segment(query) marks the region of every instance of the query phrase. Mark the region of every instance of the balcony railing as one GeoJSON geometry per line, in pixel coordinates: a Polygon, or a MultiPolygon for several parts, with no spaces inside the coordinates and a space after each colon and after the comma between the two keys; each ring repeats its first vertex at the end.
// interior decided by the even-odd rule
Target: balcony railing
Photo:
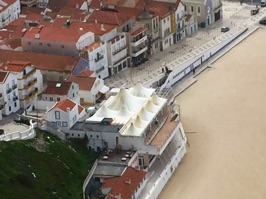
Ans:
{"type": "Polygon", "coordinates": [[[14,96],[13,99],[13,101],[17,101],[18,100],[18,96],[14,96]]]}
{"type": "Polygon", "coordinates": [[[22,79],[26,79],[32,75],[36,72],[36,68],[35,68],[28,73],[23,76],[22,79]]]}
{"type": "Polygon", "coordinates": [[[147,35],[146,35],[141,38],[135,41],[131,41],[131,45],[133,46],[137,46],[146,41],[147,41],[147,35]]]}
{"type": "Polygon", "coordinates": [[[146,52],[148,48],[147,47],[147,46],[144,47],[139,49],[132,52],[132,57],[136,57],[145,52],[145,50],[146,52]]]}
{"type": "Polygon", "coordinates": [[[12,91],[12,88],[8,88],[6,91],[7,95],[8,94],[12,91]]]}
{"type": "Polygon", "coordinates": [[[12,88],[14,91],[17,87],[17,84],[13,85],[12,84],[12,88]]]}
{"type": "Polygon", "coordinates": [[[28,90],[26,89],[28,89],[37,82],[37,78],[32,79],[34,80],[28,82],[28,84],[24,85],[24,89],[28,90]]]}
{"type": "Polygon", "coordinates": [[[113,61],[113,65],[115,65],[123,60],[129,56],[126,55],[122,57],[114,62],[113,61]]]}
{"type": "Polygon", "coordinates": [[[112,52],[113,55],[115,55],[127,48],[127,46],[125,46],[123,47],[118,50],[112,52]]]}

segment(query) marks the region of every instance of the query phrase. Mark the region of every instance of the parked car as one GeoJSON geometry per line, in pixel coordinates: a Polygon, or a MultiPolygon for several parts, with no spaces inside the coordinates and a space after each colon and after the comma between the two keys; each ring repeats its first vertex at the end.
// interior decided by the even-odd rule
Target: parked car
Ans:
{"type": "Polygon", "coordinates": [[[266,17],[262,18],[259,22],[259,24],[266,25],[266,17]]]}
{"type": "Polygon", "coordinates": [[[261,0],[260,5],[262,6],[260,7],[265,7],[266,5],[266,0],[261,0]]]}
{"type": "Polygon", "coordinates": [[[231,29],[228,27],[222,27],[221,30],[221,32],[227,32],[231,29]]]}
{"type": "Polygon", "coordinates": [[[257,5],[256,8],[252,9],[251,10],[251,15],[257,15],[255,14],[259,13],[259,9],[260,9],[257,5]]]}

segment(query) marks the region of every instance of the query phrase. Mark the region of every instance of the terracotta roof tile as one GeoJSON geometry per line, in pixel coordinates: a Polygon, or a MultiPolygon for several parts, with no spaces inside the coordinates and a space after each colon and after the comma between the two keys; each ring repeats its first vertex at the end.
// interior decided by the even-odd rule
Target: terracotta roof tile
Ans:
{"type": "Polygon", "coordinates": [[[61,8],[58,12],[57,14],[61,16],[67,16],[71,18],[69,19],[77,20],[81,20],[83,21],[88,14],[87,15],[86,11],[80,10],[75,8],[69,7],[63,7],[65,8],[61,8]]]}
{"type": "Polygon", "coordinates": [[[141,15],[142,11],[143,13],[143,8],[139,8],[123,7],[118,7],[117,9],[118,13],[123,13],[128,15],[133,16],[136,18],[141,15]]]}
{"type": "Polygon", "coordinates": [[[49,111],[53,110],[57,108],[65,112],[67,112],[67,108],[69,108],[71,111],[76,105],[76,103],[68,98],[65,99],[60,101],[55,104],[49,111]]]}
{"type": "Polygon", "coordinates": [[[5,71],[0,71],[0,83],[4,83],[6,79],[8,76],[9,72],[5,71]]]}
{"type": "Polygon", "coordinates": [[[7,71],[16,72],[22,72],[27,66],[31,66],[32,64],[30,62],[24,61],[12,61],[5,64],[2,64],[0,68],[3,70],[7,71]]]}
{"type": "Polygon", "coordinates": [[[47,87],[43,93],[43,94],[60,95],[67,95],[71,87],[72,82],[62,82],[52,81],[48,81],[47,83],[47,87]]]}
{"type": "Polygon", "coordinates": [[[59,10],[64,7],[65,7],[65,4],[66,6],[68,0],[49,0],[47,7],[53,11],[54,12],[58,12],[58,10],[59,10]]]}
{"type": "Polygon", "coordinates": [[[28,13],[25,19],[25,20],[34,21],[38,21],[38,22],[42,20],[43,19],[43,15],[36,13],[29,13],[29,15],[28,13]]]}
{"type": "Polygon", "coordinates": [[[71,72],[74,67],[80,58],[76,57],[71,57],[59,55],[45,54],[21,51],[1,50],[0,48],[0,63],[4,62],[19,61],[27,61],[32,63],[37,69],[44,70],[54,71],[63,72],[71,72]]]}
{"type": "Polygon", "coordinates": [[[143,181],[146,176],[146,172],[144,171],[135,169],[131,167],[127,167],[127,168],[123,174],[122,175],[117,181],[110,191],[106,198],[107,199],[111,199],[115,198],[112,196],[120,195],[121,198],[126,199],[131,199],[133,195],[137,189],[143,181]]]}
{"type": "Polygon", "coordinates": [[[131,17],[133,17],[128,14],[121,13],[108,11],[96,10],[94,10],[87,20],[89,22],[94,22],[106,24],[119,26],[121,25],[130,19],[131,17]]]}
{"type": "Polygon", "coordinates": [[[94,9],[100,9],[100,0],[92,0],[90,4],[89,3],[89,8],[94,9]]]}
{"type": "Polygon", "coordinates": [[[70,75],[67,80],[69,82],[74,82],[79,85],[79,89],[81,90],[90,91],[94,84],[97,78],[95,77],[90,77],[86,76],[83,72],[81,75],[76,76],[70,75]]]}
{"type": "Polygon", "coordinates": [[[87,2],[83,0],[68,0],[65,6],[66,7],[74,8],[78,8],[75,6],[79,5],[78,6],[79,9],[81,7],[84,2],[87,2]]]}
{"type": "Polygon", "coordinates": [[[78,114],[80,114],[84,109],[82,106],[78,105],[78,114]]]}

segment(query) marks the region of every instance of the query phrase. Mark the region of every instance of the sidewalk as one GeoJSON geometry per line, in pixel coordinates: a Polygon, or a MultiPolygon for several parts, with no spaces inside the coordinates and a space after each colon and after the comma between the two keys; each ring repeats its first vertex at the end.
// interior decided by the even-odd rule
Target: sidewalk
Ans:
{"type": "Polygon", "coordinates": [[[240,5],[240,3],[225,2],[223,10],[224,14],[222,19],[214,24],[205,29],[199,29],[197,33],[191,37],[187,37],[185,40],[171,46],[169,48],[162,52],[157,53],[149,58],[148,62],[138,67],[130,68],[120,72],[120,73],[110,77],[105,80],[105,84],[111,88],[116,87],[120,88],[123,84],[127,87],[131,87],[139,82],[144,83],[157,76],[162,73],[162,68],[165,63],[170,61],[174,58],[179,58],[189,53],[191,50],[203,45],[208,41],[209,41],[224,33],[220,33],[220,27],[225,25],[233,28],[229,31],[233,31],[235,27],[245,25],[253,25],[254,23],[253,19],[250,15],[250,6],[246,5],[247,4],[240,5]]]}

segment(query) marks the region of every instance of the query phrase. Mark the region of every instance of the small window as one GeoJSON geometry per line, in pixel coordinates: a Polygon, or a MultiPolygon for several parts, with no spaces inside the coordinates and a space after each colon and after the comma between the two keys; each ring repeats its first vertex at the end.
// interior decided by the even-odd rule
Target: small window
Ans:
{"type": "Polygon", "coordinates": [[[198,12],[200,15],[200,7],[198,7],[198,12]]]}
{"type": "Polygon", "coordinates": [[[92,135],[89,136],[92,138],[92,135]]]}
{"type": "Polygon", "coordinates": [[[42,43],[39,43],[40,46],[42,46],[42,43]]]}
{"type": "Polygon", "coordinates": [[[193,12],[193,6],[191,6],[191,12],[193,12]]]}
{"type": "Polygon", "coordinates": [[[11,106],[9,106],[9,111],[11,111],[11,106]]]}
{"type": "Polygon", "coordinates": [[[15,107],[17,107],[17,103],[15,101],[14,106],[15,107]]]}
{"type": "Polygon", "coordinates": [[[73,97],[74,99],[75,95],[73,92],[73,97]]]}
{"type": "Polygon", "coordinates": [[[60,101],[60,98],[58,96],[57,101],[60,101]]]}
{"type": "Polygon", "coordinates": [[[99,138],[99,135],[97,135],[97,138],[99,138]]]}
{"type": "Polygon", "coordinates": [[[62,122],[62,126],[65,127],[67,127],[67,125],[68,127],[67,122],[62,122]]]}
{"type": "Polygon", "coordinates": [[[59,111],[55,111],[55,119],[60,119],[60,112],[59,111]]]}
{"type": "Polygon", "coordinates": [[[64,48],[64,45],[61,45],[61,48],[64,48]]]}
{"type": "Polygon", "coordinates": [[[80,134],[78,134],[78,137],[80,137],[80,134]]]}
{"type": "Polygon", "coordinates": [[[50,101],[53,101],[53,97],[50,97],[50,101]]]}
{"type": "Polygon", "coordinates": [[[47,46],[50,47],[51,47],[51,44],[48,43],[47,46]]]}
{"type": "Polygon", "coordinates": [[[72,85],[72,89],[74,89],[74,85],[72,85]]]}
{"type": "Polygon", "coordinates": [[[28,45],[31,45],[31,42],[28,42],[28,45]]]}

